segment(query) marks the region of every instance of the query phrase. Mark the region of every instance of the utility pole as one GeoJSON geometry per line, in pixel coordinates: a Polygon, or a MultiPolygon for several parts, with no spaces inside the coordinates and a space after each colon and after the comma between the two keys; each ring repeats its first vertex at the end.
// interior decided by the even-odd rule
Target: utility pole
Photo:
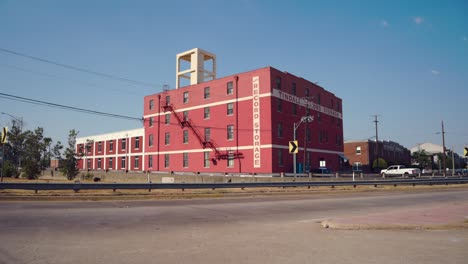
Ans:
{"type": "Polygon", "coordinates": [[[375,147],[376,155],[376,159],[377,163],[376,165],[377,169],[380,168],[379,163],[379,151],[378,134],[378,115],[374,115],[375,119],[373,122],[375,123],[376,142],[376,149],[375,147]]]}
{"type": "Polygon", "coordinates": [[[446,157],[445,150],[446,152],[445,143],[445,138],[444,134],[445,134],[444,128],[444,124],[442,119],[442,138],[443,148],[442,159],[443,165],[442,163],[443,174],[445,177],[446,173],[446,159],[445,155],[446,157]]]}

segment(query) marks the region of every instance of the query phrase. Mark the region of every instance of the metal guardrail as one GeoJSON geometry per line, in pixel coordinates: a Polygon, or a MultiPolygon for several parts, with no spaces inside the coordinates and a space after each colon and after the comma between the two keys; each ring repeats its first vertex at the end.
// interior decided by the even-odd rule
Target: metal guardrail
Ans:
{"type": "Polygon", "coordinates": [[[430,179],[401,179],[379,180],[336,181],[317,181],[269,182],[233,183],[80,183],[82,182],[69,183],[0,183],[0,190],[12,189],[33,190],[37,193],[40,190],[71,190],[78,192],[81,190],[114,190],[127,190],[131,189],[136,190],[148,190],[148,191],[160,189],[178,189],[182,190],[191,189],[210,189],[239,188],[243,189],[248,188],[277,187],[281,188],[294,187],[317,187],[328,186],[333,188],[336,186],[368,186],[373,185],[376,187],[380,185],[392,185],[396,187],[398,185],[429,185],[468,184],[468,178],[434,178],[430,179]]]}

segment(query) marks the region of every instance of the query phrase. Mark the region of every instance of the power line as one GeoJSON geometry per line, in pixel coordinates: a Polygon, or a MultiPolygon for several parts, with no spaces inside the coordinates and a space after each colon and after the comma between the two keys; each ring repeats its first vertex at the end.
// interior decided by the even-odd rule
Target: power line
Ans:
{"type": "Polygon", "coordinates": [[[74,111],[84,113],[104,116],[109,117],[124,119],[128,120],[141,121],[144,119],[140,118],[139,118],[121,115],[103,112],[91,110],[75,107],[58,104],[32,99],[18,96],[2,93],[0,93],[0,98],[3,98],[16,101],[33,104],[45,106],[62,109],[74,111]]]}
{"type": "Polygon", "coordinates": [[[0,47],[0,51],[18,56],[38,61],[45,63],[52,64],[61,67],[73,70],[87,73],[91,74],[110,79],[117,80],[125,82],[153,88],[157,87],[157,85],[149,83],[134,80],[105,73],[103,73],[83,68],[65,64],[49,60],[14,51],[6,49],[0,47]]]}

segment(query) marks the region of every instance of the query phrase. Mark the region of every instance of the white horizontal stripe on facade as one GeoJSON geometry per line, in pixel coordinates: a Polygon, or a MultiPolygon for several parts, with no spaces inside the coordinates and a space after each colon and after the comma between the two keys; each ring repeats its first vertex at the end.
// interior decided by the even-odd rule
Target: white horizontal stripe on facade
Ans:
{"type": "Polygon", "coordinates": [[[88,140],[91,140],[95,142],[106,141],[111,140],[115,140],[124,138],[143,137],[145,132],[144,133],[144,128],[139,128],[137,129],[129,130],[110,133],[107,134],[97,135],[85,137],[76,138],[76,144],[80,144],[87,143],[88,140]]]}
{"type": "MultiPolygon", "coordinates": [[[[229,100],[219,101],[214,103],[204,104],[199,105],[191,107],[183,108],[175,110],[175,112],[180,112],[193,110],[198,109],[202,109],[206,107],[210,107],[215,106],[224,105],[228,103],[232,103],[236,102],[236,99],[231,99],[229,100]]],[[[144,116],[145,120],[147,118],[154,117],[160,115],[164,115],[168,112],[161,112],[144,116]]],[[[253,96],[248,96],[246,97],[242,97],[237,100],[238,102],[243,101],[252,100],[253,96]]],[[[273,95],[270,93],[265,93],[260,95],[260,97],[267,97],[273,95]]]]}
{"type": "MultiPolygon", "coordinates": [[[[212,149],[192,149],[190,150],[186,150],[166,151],[161,151],[159,154],[171,154],[192,153],[202,153],[207,151],[212,153],[212,149]]],[[[248,146],[242,146],[230,148],[218,148],[220,152],[228,151],[245,150],[250,150],[254,149],[252,145],[248,146]]],[[[340,155],[338,154],[343,154],[343,152],[336,151],[332,151],[319,149],[307,148],[307,152],[308,151],[319,153],[335,154],[340,155]]],[[[267,144],[265,145],[261,145],[262,150],[263,149],[276,148],[285,149],[289,149],[289,146],[278,145],[274,144],[267,144]]],[[[158,153],[158,152],[148,152],[144,154],[147,155],[157,155],[158,153]]],[[[305,148],[299,148],[303,150],[305,148]]]]}

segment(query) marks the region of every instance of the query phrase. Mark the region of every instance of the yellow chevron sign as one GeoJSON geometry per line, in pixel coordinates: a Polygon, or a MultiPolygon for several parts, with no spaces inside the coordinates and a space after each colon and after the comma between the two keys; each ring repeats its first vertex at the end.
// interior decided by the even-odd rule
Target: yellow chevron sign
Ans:
{"type": "Polygon", "coordinates": [[[464,156],[467,157],[468,157],[468,147],[464,147],[464,156]]]}
{"type": "Polygon", "coordinates": [[[289,141],[289,153],[298,153],[298,142],[297,140],[295,141],[289,141]]]}
{"type": "Polygon", "coordinates": [[[3,130],[1,135],[0,142],[3,144],[7,142],[7,137],[8,129],[7,127],[3,127],[3,130]]]}

